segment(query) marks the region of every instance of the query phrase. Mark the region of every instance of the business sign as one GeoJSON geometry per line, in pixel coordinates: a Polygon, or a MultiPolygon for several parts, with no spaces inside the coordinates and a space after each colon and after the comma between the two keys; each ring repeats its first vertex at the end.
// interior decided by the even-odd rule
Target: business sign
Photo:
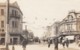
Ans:
{"type": "Polygon", "coordinates": [[[67,36],[65,37],[69,39],[67,40],[74,40],[74,36],[67,36]]]}

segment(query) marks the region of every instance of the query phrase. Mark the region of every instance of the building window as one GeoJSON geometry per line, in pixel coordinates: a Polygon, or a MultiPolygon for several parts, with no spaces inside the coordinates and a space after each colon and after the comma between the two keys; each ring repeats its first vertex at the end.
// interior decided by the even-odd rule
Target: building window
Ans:
{"type": "Polygon", "coordinates": [[[18,13],[16,10],[12,10],[12,15],[16,16],[18,13]]]}
{"type": "Polygon", "coordinates": [[[4,32],[4,29],[2,29],[2,32],[4,32]]]}
{"type": "Polygon", "coordinates": [[[16,21],[12,21],[12,27],[15,27],[13,28],[18,27],[17,22],[16,21]]]}
{"type": "Polygon", "coordinates": [[[16,22],[12,21],[12,27],[16,27],[14,25],[16,24],[14,23],[16,22]]]}
{"type": "Polygon", "coordinates": [[[16,10],[15,12],[15,17],[16,15],[16,10]]]}
{"type": "Polygon", "coordinates": [[[15,12],[16,11],[12,10],[12,15],[15,16],[15,12]]]}
{"type": "Polygon", "coordinates": [[[4,9],[1,9],[1,15],[4,15],[4,9]]]}
{"type": "Polygon", "coordinates": [[[18,14],[17,10],[16,12],[15,10],[15,16],[19,15],[18,14]]]}
{"type": "Polygon", "coordinates": [[[4,21],[1,21],[1,28],[5,27],[4,26],[4,21]]]}
{"type": "Polygon", "coordinates": [[[15,27],[18,27],[18,24],[16,20],[15,25],[15,27]]]}

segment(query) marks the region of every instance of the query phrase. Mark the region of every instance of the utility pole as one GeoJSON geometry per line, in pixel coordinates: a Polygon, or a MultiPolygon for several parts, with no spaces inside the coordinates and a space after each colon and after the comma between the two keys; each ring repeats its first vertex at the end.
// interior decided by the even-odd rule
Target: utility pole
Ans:
{"type": "Polygon", "coordinates": [[[7,0],[6,5],[6,29],[5,38],[5,42],[6,50],[10,49],[8,47],[9,40],[8,39],[9,35],[8,31],[9,19],[9,0],[7,0]]]}

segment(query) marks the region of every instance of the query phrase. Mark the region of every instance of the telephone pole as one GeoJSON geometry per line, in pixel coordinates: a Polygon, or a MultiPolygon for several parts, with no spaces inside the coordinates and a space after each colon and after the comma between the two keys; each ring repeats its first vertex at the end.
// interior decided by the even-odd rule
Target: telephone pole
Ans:
{"type": "Polygon", "coordinates": [[[9,40],[8,39],[9,35],[8,31],[9,27],[8,29],[9,21],[9,0],[7,0],[6,5],[6,29],[5,38],[5,42],[6,50],[8,50],[8,46],[9,40]]]}

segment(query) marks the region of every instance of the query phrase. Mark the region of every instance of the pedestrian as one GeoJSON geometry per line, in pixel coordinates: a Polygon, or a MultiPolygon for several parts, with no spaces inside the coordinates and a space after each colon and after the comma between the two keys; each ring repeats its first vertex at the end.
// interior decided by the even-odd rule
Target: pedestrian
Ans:
{"type": "Polygon", "coordinates": [[[69,45],[69,41],[67,37],[66,42],[66,46],[68,49],[69,45]]]}
{"type": "Polygon", "coordinates": [[[50,39],[48,39],[48,49],[50,46],[50,39]]]}
{"type": "Polygon", "coordinates": [[[60,39],[60,43],[62,43],[63,37],[63,35],[60,39]]]}
{"type": "Polygon", "coordinates": [[[26,49],[27,42],[26,39],[23,39],[22,43],[23,49],[23,50],[27,50],[26,49]]]}
{"type": "Polygon", "coordinates": [[[53,49],[58,50],[58,38],[57,36],[54,40],[55,48],[53,49]]]}
{"type": "Polygon", "coordinates": [[[65,47],[65,40],[63,38],[62,43],[63,47],[65,47]]]}
{"type": "Polygon", "coordinates": [[[66,39],[67,38],[63,37],[62,42],[63,47],[65,48],[66,43],[66,39]]]}
{"type": "Polygon", "coordinates": [[[48,49],[52,43],[52,39],[48,39],[48,49]]]}
{"type": "Polygon", "coordinates": [[[14,44],[13,43],[12,50],[15,50],[14,44]]]}
{"type": "Polygon", "coordinates": [[[39,38],[39,43],[41,43],[40,39],[39,38]]]}

